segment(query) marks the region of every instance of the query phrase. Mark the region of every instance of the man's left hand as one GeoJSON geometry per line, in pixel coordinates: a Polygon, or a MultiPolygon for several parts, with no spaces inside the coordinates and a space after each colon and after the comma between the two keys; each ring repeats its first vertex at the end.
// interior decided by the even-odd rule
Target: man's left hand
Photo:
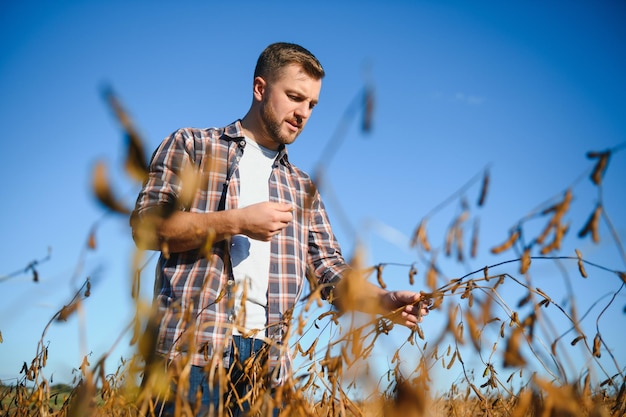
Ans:
{"type": "Polygon", "coordinates": [[[404,325],[410,328],[421,322],[424,316],[428,315],[430,304],[431,304],[429,299],[422,297],[420,293],[409,291],[388,291],[381,296],[381,306],[390,313],[395,312],[392,317],[393,321],[399,324],[404,325]]]}

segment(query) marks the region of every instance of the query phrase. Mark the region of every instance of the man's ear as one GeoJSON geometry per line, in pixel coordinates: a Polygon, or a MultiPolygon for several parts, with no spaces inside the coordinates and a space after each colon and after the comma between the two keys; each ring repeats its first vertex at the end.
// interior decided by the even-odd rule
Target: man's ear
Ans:
{"type": "Polygon", "coordinates": [[[258,76],[254,78],[253,83],[253,93],[254,99],[258,101],[262,101],[266,93],[267,83],[264,78],[258,76]]]}

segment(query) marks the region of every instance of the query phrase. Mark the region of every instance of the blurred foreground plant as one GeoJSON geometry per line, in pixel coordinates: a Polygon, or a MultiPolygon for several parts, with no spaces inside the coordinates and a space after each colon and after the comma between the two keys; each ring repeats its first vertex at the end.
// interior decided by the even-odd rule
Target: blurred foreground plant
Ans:
{"type": "MultiPolygon", "coordinates": [[[[626,266],[625,250],[604,203],[603,181],[610,157],[624,149],[622,145],[602,152],[589,152],[588,157],[595,162],[588,175],[598,191],[597,200],[587,220],[578,226],[575,219],[568,219],[578,180],[514,224],[499,244],[492,246],[492,255],[514,252],[508,259],[475,269],[462,276],[446,276],[447,261],[467,266],[479,253],[480,211],[487,201],[491,171],[486,168],[419,221],[410,240],[417,256],[412,264],[380,263],[371,267],[365,264],[362,248],[356,250],[352,260],[353,272],[343,282],[353,294],[363,288],[358,284],[374,274],[380,286],[386,287],[390,268],[404,268],[410,286],[420,279],[428,290],[423,294],[432,300],[432,314],[444,317],[445,326],[426,335],[422,326],[416,326],[401,345],[388,348],[392,358],[382,378],[371,369],[378,364],[377,346],[389,346],[394,325],[391,316],[373,317],[351,312],[349,296],[342,304],[349,307],[342,311],[330,310],[321,303],[321,289],[311,281],[310,291],[290,314],[291,346],[273,346],[277,349],[290,349],[295,356],[293,378],[275,389],[259,382],[246,398],[238,398],[231,388],[230,374],[216,359],[209,370],[211,380],[234,404],[253,399],[252,415],[266,415],[275,403],[283,405],[283,416],[425,416],[444,415],[529,416],[623,416],[626,412],[624,369],[612,352],[622,346],[607,346],[601,322],[626,285],[626,272],[594,263],[584,257],[580,250],[562,256],[572,222],[580,230],[577,237],[599,243],[602,222],[626,266]],[[575,279],[591,281],[603,274],[614,278],[614,290],[581,313],[571,288],[575,279]],[[534,275],[536,266],[554,263],[561,272],[568,294],[552,296],[534,283],[543,279],[534,275]],[[457,208],[444,232],[441,247],[433,243],[431,221],[453,203],[457,208]],[[438,393],[432,388],[442,371],[460,375],[447,391],[438,393]],[[602,305],[592,332],[582,324],[596,305],[602,305]],[[468,193],[478,191],[475,205],[469,203],[468,193]],[[537,230],[535,222],[542,221],[545,225],[537,230]]],[[[22,367],[21,375],[13,386],[0,386],[0,415],[21,416],[118,416],[159,415],[159,401],[167,396],[178,405],[178,415],[194,415],[198,409],[183,396],[191,364],[184,356],[167,368],[154,356],[154,342],[159,320],[157,312],[139,296],[141,274],[147,263],[145,253],[140,250],[134,255],[131,291],[135,305],[135,315],[128,327],[136,354],[122,360],[113,374],[105,373],[109,353],[95,360],[87,355],[77,369],[77,380],[69,393],[62,398],[44,375],[49,350],[43,339],[49,326],[81,312],[81,306],[91,292],[90,279],[86,279],[73,298],[54,315],[44,331],[34,359],[22,367]],[[170,394],[171,381],[177,382],[178,392],[170,394]]],[[[142,182],[148,169],[142,139],[111,89],[104,95],[124,130],[127,147],[125,167],[130,179],[142,182]]],[[[94,167],[93,192],[109,213],[117,213],[125,222],[130,211],[112,188],[104,162],[94,167]]],[[[349,107],[336,135],[344,134],[348,123],[359,108],[364,113],[364,129],[372,129],[373,90],[368,86],[349,107]]],[[[246,362],[245,372],[260,381],[272,372],[264,363],[246,362]]],[[[95,249],[98,222],[89,233],[86,247],[95,249]]],[[[324,166],[320,162],[315,172],[319,188],[324,188],[324,166]]],[[[193,195],[199,182],[186,172],[187,184],[192,184],[184,195],[193,195]]],[[[326,148],[319,161],[328,161],[337,147],[326,148]]],[[[180,311],[189,324],[195,322],[188,311],[180,311]]],[[[36,273],[35,264],[29,264],[23,272],[36,273]]],[[[189,349],[199,348],[190,337],[189,349]]],[[[224,410],[210,410],[220,416],[224,410]]]]}

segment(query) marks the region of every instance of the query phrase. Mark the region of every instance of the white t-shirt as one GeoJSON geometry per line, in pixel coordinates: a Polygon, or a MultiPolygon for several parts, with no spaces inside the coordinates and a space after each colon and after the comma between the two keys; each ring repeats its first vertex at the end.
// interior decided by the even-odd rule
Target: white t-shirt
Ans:
{"type": "MultiPolygon", "coordinates": [[[[234,277],[237,288],[235,295],[235,309],[238,316],[242,313],[242,300],[244,287],[246,292],[245,311],[245,326],[246,330],[263,329],[266,324],[267,290],[268,286],[271,243],[252,239],[244,235],[236,235],[232,237],[230,251],[234,277]]],[[[269,180],[274,162],[278,152],[263,147],[246,137],[246,146],[238,166],[240,182],[239,208],[262,202],[269,201],[269,180]]],[[[234,334],[241,334],[235,329],[234,334]]]]}

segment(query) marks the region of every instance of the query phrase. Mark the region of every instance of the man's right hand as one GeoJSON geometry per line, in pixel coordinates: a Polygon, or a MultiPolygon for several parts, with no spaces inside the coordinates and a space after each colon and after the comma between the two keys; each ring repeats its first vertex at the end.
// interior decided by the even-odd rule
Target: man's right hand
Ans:
{"type": "Polygon", "coordinates": [[[255,240],[268,241],[274,236],[280,233],[293,219],[292,210],[293,212],[293,206],[287,203],[267,202],[262,202],[238,209],[241,233],[255,240]]]}

